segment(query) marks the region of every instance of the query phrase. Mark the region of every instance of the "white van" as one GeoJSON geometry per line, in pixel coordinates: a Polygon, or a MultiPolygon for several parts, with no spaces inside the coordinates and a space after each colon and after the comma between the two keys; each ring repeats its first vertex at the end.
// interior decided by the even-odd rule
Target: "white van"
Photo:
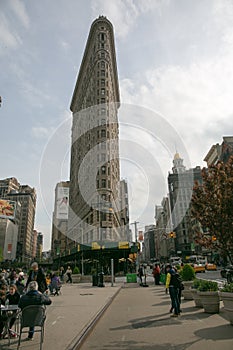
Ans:
{"type": "Polygon", "coordinates": [[[177,265],[181,265],[182,264],[182,260],[181,257],[171,257],[170,260],[171,265],[175,265],[173,266],[177,265]]]}

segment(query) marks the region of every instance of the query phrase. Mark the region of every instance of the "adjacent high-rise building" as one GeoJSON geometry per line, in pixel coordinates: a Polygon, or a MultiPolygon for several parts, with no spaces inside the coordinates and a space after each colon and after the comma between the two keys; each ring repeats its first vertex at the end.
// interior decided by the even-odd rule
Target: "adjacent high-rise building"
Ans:
{"type": "Polygon", "coordinates": [[[68,218],[69,196],[69,181],[62,181],[57,184],[55,190],[55,202],[53,215],[52,232],[52,240],[51,245],[52,249],[52,257],[54,258],[62,256],[68,254],[69,248],[71,243],[67,235],[68,229],[68,218]]]}
{"type": "Polygon", "coordinates": [[[195,251],[195,246],[193,241],[192,228],[192,221],[190,213],[190,209],[193,187],[195,181],[202,182],[201,171],[200,166],[193,168],[187,170],[183,164],[183,160],[177,152],[174,157],[173,164],[172,173],[169,173],[168,177],[169,197],[170,201],[171,217],[171,227],[175,234],[172,239],[176,240],[175,241],[175,251],[172,253],[185,256],[190,254],[195,251]]]}
{"type": "Polygon", "coordinates": [[[101,16],[92,23],[71,103],[71,110],[73,114],[70,179],[69,213],[68,236],[77,242],[88,243],[95,241],[119,241],[125,238],[125,229],[122,229],[123,222],[122,217],[120,186],[118,110],[120,103],[116,58],[113,27],[109,20],[105,16],[101,16]]]}
{"type": "Polygon", "coordinates": [[[27,185],[20,185],[16,178],[8,178],[6,179],[0,180],[0,197],[8,200],[15,204],[15,210],[14,217],[10,220],[18,225],[18,233],[16,255],[16,259],[26,263],[30,262],[33,257],[33,233],[35,216],[36,200],[36,193],[35,189],[27,185]]]}
{"type": "Polygon", "coordinates": [[[207,154],[203,160],[207,162],[207,166],[215,165],[218,161],[228,162],[229,157],[233,155],[233,136],[225,136],[224,138],[223,136],[223,141],[221,145],[218,143],[212,146],[207,154]]]}

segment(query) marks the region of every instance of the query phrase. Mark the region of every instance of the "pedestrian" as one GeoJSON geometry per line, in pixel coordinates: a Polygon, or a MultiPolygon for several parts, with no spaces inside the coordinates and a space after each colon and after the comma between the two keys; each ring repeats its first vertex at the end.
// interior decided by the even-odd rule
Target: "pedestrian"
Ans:
{"type": "MultiPolygon", "coordinates": [[[[52,302],[50,298],[46,295],[42,294],[38,289],[38,283],[35,281],[31,281],[28,285],[27,293],[20,298],[18,305],[22,310],[26,307],[32,305],[50,305],[52,302]]],[[[34,327],[29,327],[29,331],[27,340],[31,340],[33,339],[34,331],[34,327]]]]}
{"type": "Polygon", "coordinates": [[[37,281],[38,285],[38,290],[42,293],[48,292],[47,291],[48,289],[46,281],[45,275],[41,268],[40,269],[37,262],[33,262],[31,266],[31,270],[30,270],[26,285],[26,289],[31,281],[37,281]]]}
{"type": "Polygon", "coordinates": [[[18,278],[17,275],[16,271],[13,269],[12,269],[8,277],[9,285],[16,284],[18,278]]]}
{"type": "Polygon", "coordinates": [[[138,276],[140,280],[140,285],[144,284],[142,282],[142,278],[144,274],[143,273],[143,269],[142,265],[140,265],[138,271],[138,276]]]}
{"type": "Polygon", "coordinates": [[[155,264],[154,269],[153,267],[153,271],[152,273],[154,277],[155,285],[159,285],[160,283],[160,268],[158,264],[155,264]]]}
{"type": "Polygon", "coordinates": [[[65,273],[64,268],[62,265],[60,268],[59,274],[61,282],[62,284],[64,281],[64,275],[65,273]]]}
{"type": "Polygon", "coordinates": [[[71,273],[72,275],[72,270],[69,265],[68,267],[65,274],[66,274],[67,278],[67,279],[66,283],[70,283],[68,282],[72,283],[72,278],[71,273]]]}
{"type": "MultiPolygon", "coordinates": [[[[15,284],[11,284],[9,288],[9,292],[6,294],[6,298],[5,305],[8,300],[9,304],[10,305],[18,305],[20,299],[20,295],[18,292],[17,287],[15,284]]],[[[18,336],[17,335],[12,329],[13,326],[16,320],[16,311],[11,311],[12,313],[12,317],[11,315],[9,325],[10,331],[10,337],[14,338],[18,336]]]]}
{"type": "Polygon", "coordinates": [[[25,284],[24,273],[23,271],[20,271],[18,275],[18,278],[16,282],[17,289],[19,294],[22,295],[23,293],[25,288],[25,284]]]}
{"type": "Polygon", "coordinates": [[[5,288],[5,285],[7,288],[8,285],[7,280],[5,278],[3,273],[1,273],[0,276],[0,289],[5,288]]]}
{"type": "MultiPolygon", "coordinates": [[[[5,305],[6,297],[8,286],[8,285],[2,274],[0,274],[0,303],[1,305],[5,305]]],[[[1,340],[3,338],[3,334],[4,324],[6,320],[6,315],[4,315],[1,311],[0,313],[0,338],[1,340]]]]}
{"type": "Polygon", "coordinates": [[[168,289],[171,300],[171,307],[170,312],[172,313],[171,316],[172,317],[178,317],[178,316],[180,313],[179,291],[179,289],[176,284],[175,280],[176,278],[175,276],[176,272],[169,263],[166,268],[167,273],[166,280],[166,289],[168,289]],[[171,312],[174,310],[174,313],[171,312]]]}
{"type": "Polygon", "coordinates": [[[61,286],[61,283],[60,278],[59,278],[57,273],[55,271],[52,275],[51,279],[50,288],[50,293],[54,295],[55,297],[55,295],[59,295],[59,291],[61,286]]]}

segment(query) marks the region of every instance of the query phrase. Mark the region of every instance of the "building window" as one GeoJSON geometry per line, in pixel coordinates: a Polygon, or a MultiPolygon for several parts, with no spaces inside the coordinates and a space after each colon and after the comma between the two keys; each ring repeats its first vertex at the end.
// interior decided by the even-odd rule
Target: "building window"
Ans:
{"type": "Polygon", "coordinates": [[[102,41],[106,40],[105,39],[105,33],[100,33],[99,35],[99,39],[102,41]]]}
{"type": "Polygon", "coordinates": [[[106,166],[102,166],[101,168],[101,172],[104,176],[106,173],[106,166]]]}
{"type": "Polygon", "coordinates": [[[101,61],[101,68],[105,68],[105,62],[103,61],[101,61]]]}
{"type": "MultiPolygon", "coordinates": [[[[105,89],[103,87],[101,90],[101,95],[105,95],[105,89]]],[[[98,89],[98,91],[99,91],[99,90],[98,89]]]]}
{"type": "Polygon", "coordinates": [[[104,77],[105,77],[105,70],[101,70],[101,76],[104,77]]]}
{"type": "Polygon", "coordinates": [[[106,179],[102,179],[101,183],[101,187],[104,188],[106,188],[106,179]]]}
{"type": "Polygon", "coordinates": [[[105,161],[106,160],[106,156],[105,153],[102,153],[101,156],[101,161],[105,161]]]}
{"type": "Polygon", "coordinates": [[[101,131],[101,137],[106,137],[106,131],[107,130],[103,129],[101,131]]]}
{"type": "Polygon", "coordinates": [[[101,212],[101,221],[106,221],[106,213],[105,212],[101,212]]]}

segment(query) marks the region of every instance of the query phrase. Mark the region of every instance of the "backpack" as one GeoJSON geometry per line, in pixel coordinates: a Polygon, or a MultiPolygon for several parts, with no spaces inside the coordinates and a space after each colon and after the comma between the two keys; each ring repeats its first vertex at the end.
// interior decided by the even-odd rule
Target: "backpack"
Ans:
{"type": "Polygon", "coordinates": [[[175,288],[179,289],[184,290],[184,286],[182,282],[181,275],[180,277],[179,273],[176,272],[175,274],[171,275],[171,283],[175,288]]]}

